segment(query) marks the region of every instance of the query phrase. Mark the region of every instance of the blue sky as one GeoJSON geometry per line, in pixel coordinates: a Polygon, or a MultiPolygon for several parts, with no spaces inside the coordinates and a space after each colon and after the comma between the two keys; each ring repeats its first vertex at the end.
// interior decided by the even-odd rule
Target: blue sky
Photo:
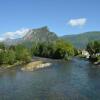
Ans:
{"type": "Polygon", "coordinates": [[[1,38],[6,32],[14,32],[21,29],[21,30],[31,28],[36,28],[40,27],[45,26],[47,25],[51,31],[53,31],[59,35],[61,36],[62,35],[75,34],[84,32],[89,31],[99,31],[100,29],[100,0],[0,0],[0,34],[1,38]]]}

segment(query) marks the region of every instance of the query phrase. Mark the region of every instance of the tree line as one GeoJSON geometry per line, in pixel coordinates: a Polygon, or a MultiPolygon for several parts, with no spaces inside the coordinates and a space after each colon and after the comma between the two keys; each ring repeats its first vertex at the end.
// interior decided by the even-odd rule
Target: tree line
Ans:
{"type": "Polygon", "coordinates": [[[95,41],[89,42],[86,48],[90,55],[90,60],[93,62],[98,61],[96,62],[100,62],[100,40],[95,41]]]}
{"type": "Polygon", "coordinates": [[[64,59],[66,60],[70,58],[74,55],[74,48],[72,44],[67,42],[67,43],[62,40],[57,40],[57,41],[50,43],[36,43],[38,44],[33,43],[32,47],[30,48],[25,47],[23,44],[11,45],[13,46],[7,46],[2,43],[0,43],[0,65],[5,64],[10,64],[10,65],[20,61],[24,63],[26,63],[30,62],[33,56],[45,57],[55,59],[64,59]]]}
{"type": "Polygon", "coordinates": [[[0,43],[0,62],[1,66],[3,64],[13,64],[19,61],[22,61],[24,63],[32,61],[31,60],[31,55],[29,51],[30,50],[24,47],[24,46],[20,44],[15,46],[6,47],[3,43],[0,43]]]}
{"type": "Polygon", "coordinates": [[[67,42],[67,43],[62,40],[57,40],[57,41],[50,43],[39,43],[36,45],[33,44],[32,48],[31,52],[32,50],[32,55],[37,56],[50,58],[55,59],[67,59],[74,55],[74,49],[73,45],[67,42]]]}

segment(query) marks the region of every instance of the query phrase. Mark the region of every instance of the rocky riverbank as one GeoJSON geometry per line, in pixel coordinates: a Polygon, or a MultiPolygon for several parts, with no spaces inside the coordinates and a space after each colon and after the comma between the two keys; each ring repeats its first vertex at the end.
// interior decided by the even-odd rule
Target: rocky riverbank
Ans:
{"type": "Polygon", "coordinates": [[[100,66],[100,56],[92,55],[92,57],[91,55],[89,59],[93,64],[98,65],[100,66]]]}

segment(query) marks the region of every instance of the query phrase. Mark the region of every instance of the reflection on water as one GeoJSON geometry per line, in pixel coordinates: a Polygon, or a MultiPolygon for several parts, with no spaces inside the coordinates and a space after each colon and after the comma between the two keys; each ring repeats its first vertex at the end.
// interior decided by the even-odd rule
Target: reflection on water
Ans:
{"type": "Polygon", "coordinates": [[[54,63],[51,67],[38,70],[39,71],[29,72],[23,72],[18,69],[17,70],[13,69],[9,71],[3,72],[5,73],[0,73],[0,100],[100,100],[100,68],[97,67],[91,64],[87,61],[80,59],[76,58],[66,63],[64,62],[58,62],[54,63]]]}

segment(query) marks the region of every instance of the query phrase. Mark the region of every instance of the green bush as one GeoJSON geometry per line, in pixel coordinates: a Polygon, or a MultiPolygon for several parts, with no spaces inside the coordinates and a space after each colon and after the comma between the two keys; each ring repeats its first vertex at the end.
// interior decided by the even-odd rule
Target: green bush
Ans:
{"type": "Polygon", "coordinates": [[[16,59],[15,54],[15,52],[11,50],[7,50],[9,51],[4,51],[0,52],[0,64],[13,64],[15,61],[15,57],[16,59]]]}
{"type": "Polygon", "coordinates": [[[38,56],[51,58],[58,59],[63,59],[74,55],[74,50],[73,46],[69,43],[65,43],[65,42],[61,40],[58,40],[52,43],[38,43],[35,47],[34,44],[31,50],[32,51],[32,55],[38,56]]]}
{"type": "Polygon", "coordinates": [[[89,43],[88,42],[87,49],[87,50],[90,54],[91,55],[95,54],[100,52],[100,40],[98,41],[93,41],[89,43]]]}
{"type": "Polygon", "coordinates": [[[14,51],[13,50],[9,50],[7,53],[8,58],[8,62],[6,63],[10,64],[13,64],[16,60],[16,56],[14,51]]]}
{"type": "Polygon", "coordinates": [[[3,48],[0,52],[0,64],[11,64],[9,65],[16,63],[17,61],[21,62],[21,61],[25,63],[32,61],[31,60],[31,55],[29,50],[22,45],[15,45],[17,46],[12,46],[7,49],[3,50],[3,48]]]}
{"type": "Polygon", "coordinates": [[[28,49],[26,48],[22,45],[18,45],[15,47],[16,59],[17,60],[25,62],[29,62],[31,59],[31,55],[28,49]]]}

